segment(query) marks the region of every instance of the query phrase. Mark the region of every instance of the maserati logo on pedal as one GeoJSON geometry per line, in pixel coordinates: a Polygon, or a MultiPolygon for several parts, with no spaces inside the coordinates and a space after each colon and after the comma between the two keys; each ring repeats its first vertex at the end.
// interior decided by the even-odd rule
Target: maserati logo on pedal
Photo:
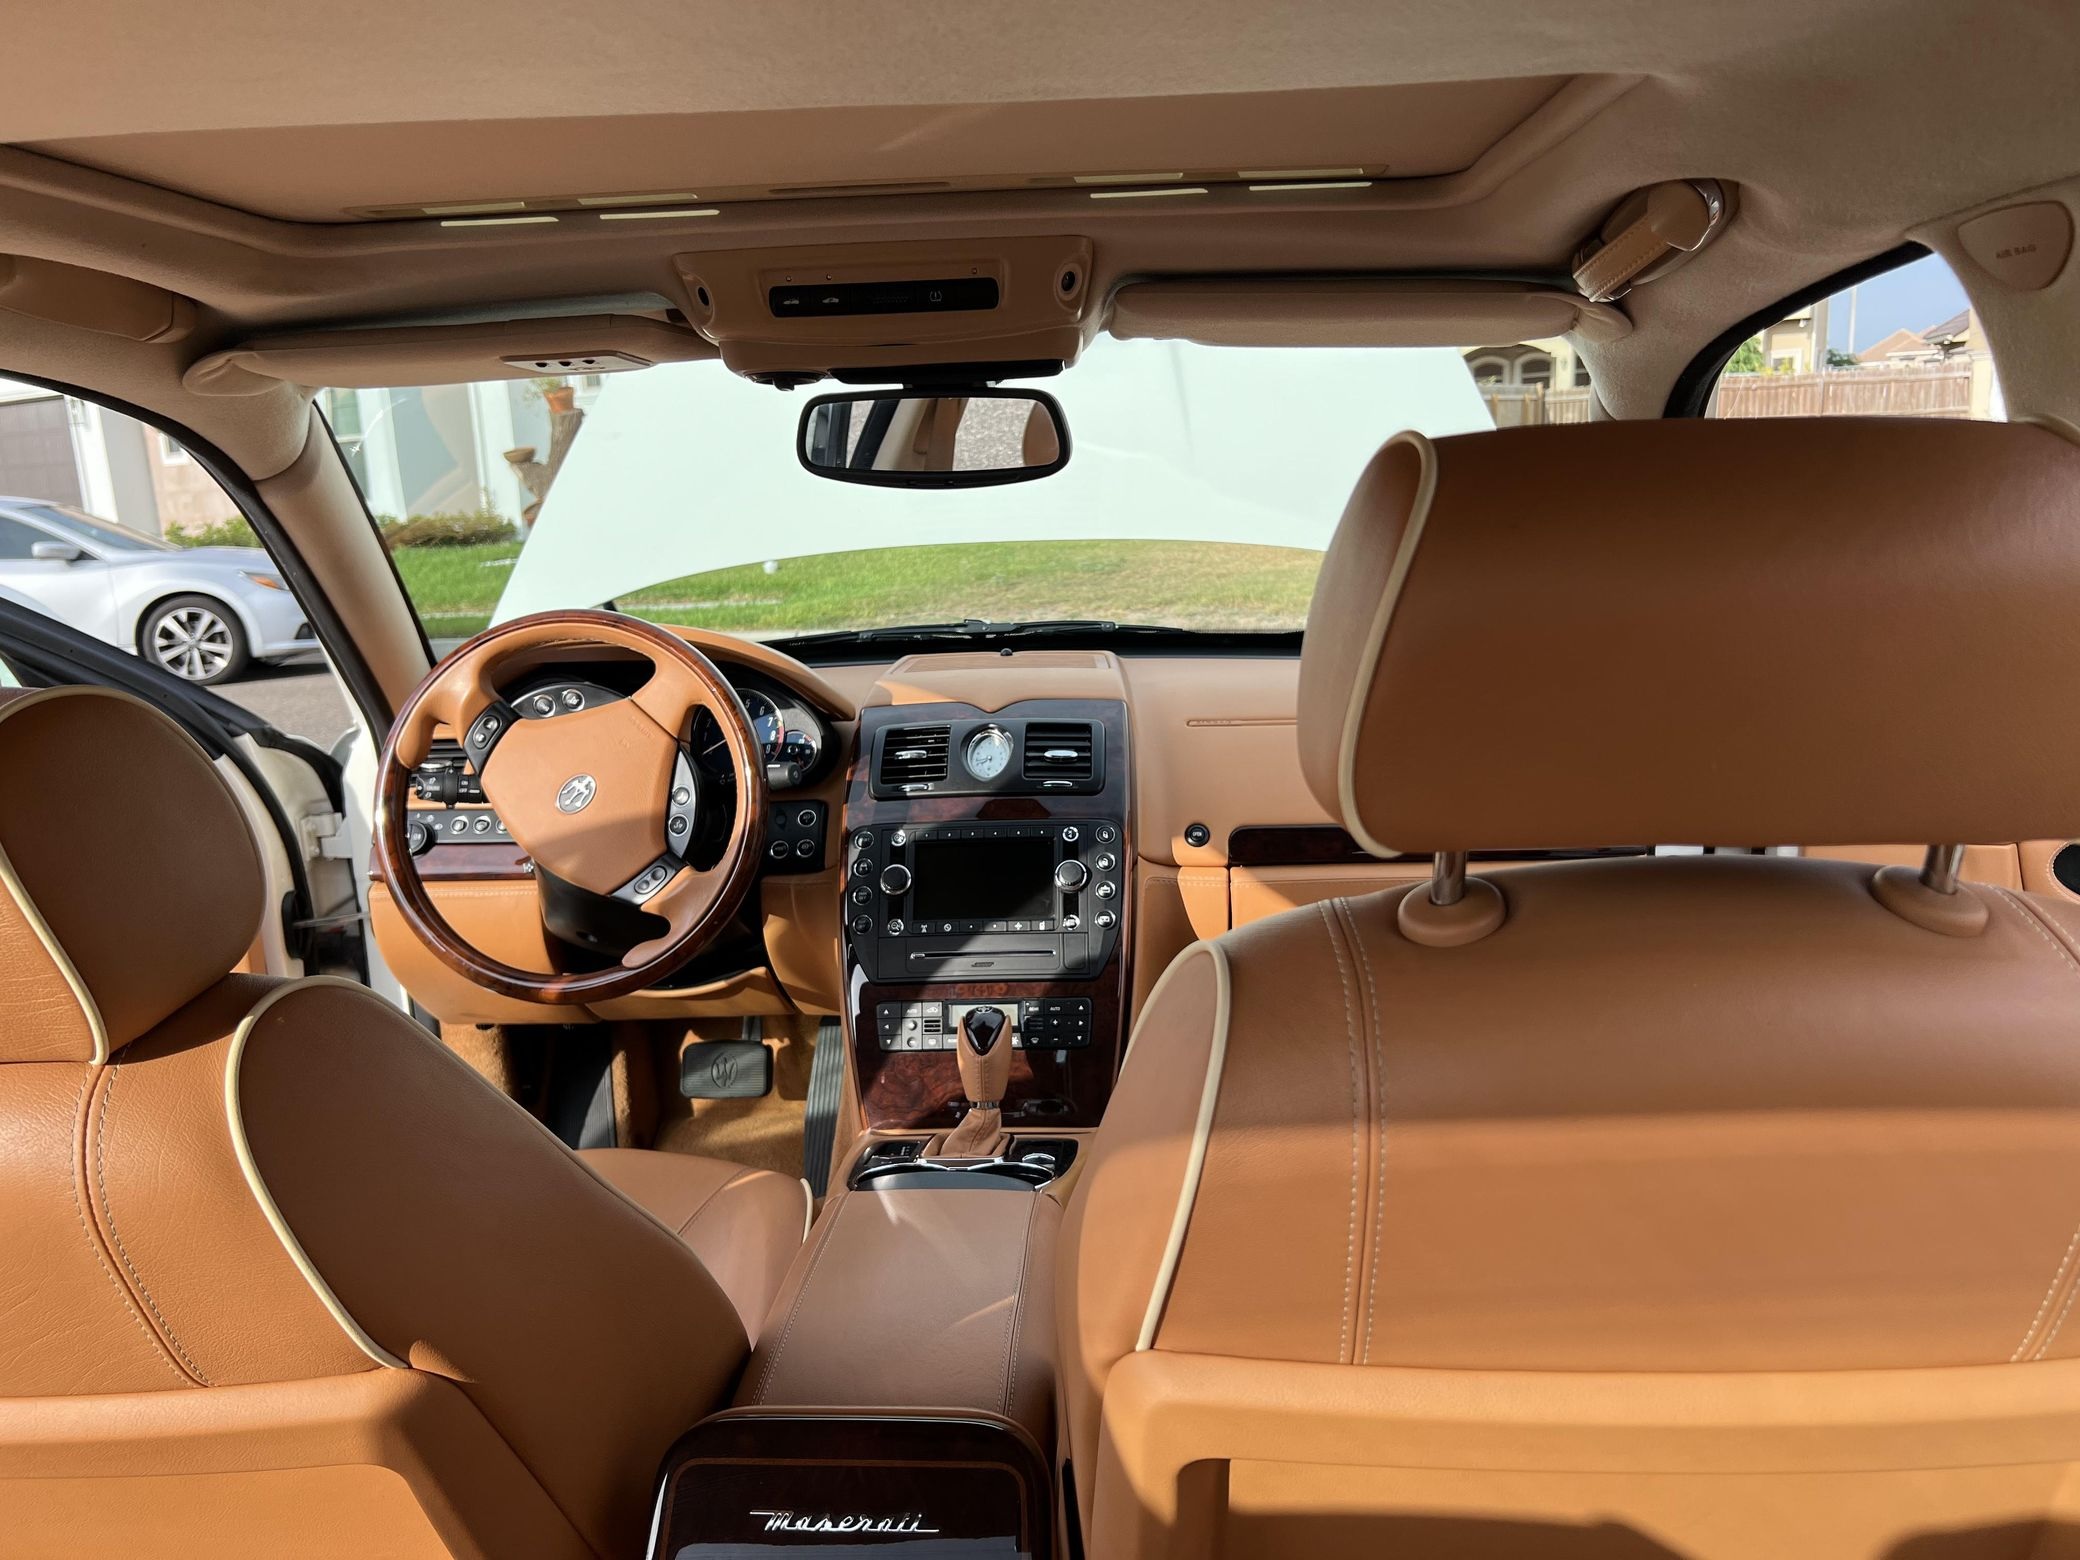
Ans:
{"type": "Polygon", "coordinates": [[[566,814],[574,814],[584,809],[594,798],[597,788],[595,778],[589,774],[582,773],[569,778],[562,786],[557,794],[556,803],[558,810],[566,814]]]}

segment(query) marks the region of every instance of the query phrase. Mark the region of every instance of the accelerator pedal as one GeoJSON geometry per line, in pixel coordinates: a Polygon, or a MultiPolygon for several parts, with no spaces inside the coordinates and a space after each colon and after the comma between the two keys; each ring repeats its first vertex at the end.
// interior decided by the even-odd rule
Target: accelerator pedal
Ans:
{"type": "Polygon", "coordinates": [[[844,1046],[842,1026],[835,1018],[825,1018],[819,1026],[807,1092],[804,1128],[804,1177],[816,1197],[827,1194],[843,1079],[844,1046]]]}

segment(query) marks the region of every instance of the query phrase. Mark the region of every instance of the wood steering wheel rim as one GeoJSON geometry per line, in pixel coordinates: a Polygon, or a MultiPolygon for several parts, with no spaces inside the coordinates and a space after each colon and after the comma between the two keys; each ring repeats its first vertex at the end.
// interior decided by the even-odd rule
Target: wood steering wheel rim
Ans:
{"type": "Polygon", "coordinates": [[[394,720],[379,757],[373,860],[406,927],[447,969],[497,995],[554,1006],[609,1000],[644,990],[694,957],[728,926],[754,882],[762,857],[768,798],[761,745],[734,690],[710,660],[686,640],[641,620],[606,611],[556,611],[516,619],[473,636],[427,675],[394,720]],[[455,737],[511,835],[542,869],[601,895],[635,890],[648,872],[675,861],[668,833],[677,760],[696,710],[707,708],[724,736],[735,778],[736,810],[720,859],[704,872],[679,862],[659,886],[642,893],[641,908],[664,919],[667,930],[601,970],[544,973],[508,965],[469,943],[444,919],[419,875],[407,842],[411,773],[429,754],[437,727],[455,737]],[[558,718],[522,721],[497,691],[496,673],[523,652],[555,658],[599,648],[631,650],[651,664],[645,684],[627,697],[558,718]],[[483,768],[471,752],[485,722],[483,768]],[[645,792],[654,788],[654,806],[646,812],[645,792]]]}

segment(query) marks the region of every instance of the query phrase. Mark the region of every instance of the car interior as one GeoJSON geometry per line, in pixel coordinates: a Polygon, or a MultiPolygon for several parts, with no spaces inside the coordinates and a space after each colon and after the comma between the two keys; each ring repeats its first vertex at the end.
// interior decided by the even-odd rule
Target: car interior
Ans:
{"type": "Polygon", "coordinates": [[[186,668],[142,631],[194,596],[72,608],[83,549],[47,543],[0,580],[0,1555],[738,1560],[752,1555],[1287,1560],[1387,1555],[2018,1560],[2080,1554],[2080,966],[2080,264],[2080,17],[2066,4],[1910,0],[1110,7],[369,4],[315,29],[293,7],[19,3],[0,113],[0,375],[170,441],[268,556],[220,560],[282,625],[186,668]],[[244,709],[225,669],[314,645],[351,729],[331,748],[244,709]],[[395,473],[463,449],[503,541],[445,547],[395,473]],[[1864,352],[1886,284],[1934,266],[1969,324],[1864,352]],[[1535,343],[1553,378],[1493,380],[1535,343]]]}

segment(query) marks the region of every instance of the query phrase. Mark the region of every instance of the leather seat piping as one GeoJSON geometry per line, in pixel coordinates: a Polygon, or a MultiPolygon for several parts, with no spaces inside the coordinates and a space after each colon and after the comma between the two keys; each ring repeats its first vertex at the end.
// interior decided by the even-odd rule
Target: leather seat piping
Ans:
{"type": "Polygon", "coordinates": [[[1360,845],[1373,855],[1384,858],[1399,854],[1397,849],[1373,836],[1356,801],[1353,781],[1357,746],[1365,711],[1393,617],[1427,525],[1437,485],[1437,458],[1434,444],[1421,432],[1410,430],[1395,435],[1384,448],[1405,443],[1415,451],[1420,464],[1418,484],[1357,669],[1345,715],[1338,753],[1337,782],[1344,824],[1360,845]]]}
{"type": "Polygon", "coordinates": [[[242,1019],[234,1035],[224,1070],[227,1122],[236,1157],[247,1186],[281,1245],[318,1300],[355,1345],[374,1362],[387,1368],[410,1369],[409,1363],[386,1349],[353,1317],[315,1265],[289,1225],[257,1166],[246,1131],[239,1091],[240,1072],[246,1046],[259,1019],[282,998],[309,989],[329,986],[378,1000],[365,987],[337,977],[319,976],[288,982],[268,992],[242,1019]]]}
{"type": "MultiPolygon", "coordinates": [[[[89,1029],[92,1043],[91,1066],[106,1066],[112,1053],[105,1021],[95,1001],[71,959],[27,891],[5,849],[0,844],[0,887],[12,898],[22,916],[67,985],[89,1029]]],[[[144,701],[122,691],[85,685],[69,685],[30,690],[0,702],[0,721],[32,706],[56,698],[87,694],[117,697],[150,709],[144,701]]]]}
{"type": "Polygon", "coordinates": [[[1152,1348],[1174,1281],[1203,1173],[1226,1059],[1230,1018],[1231,975],[1226,951],[1218,941],[1204,941],[1193,944],[1176,958],[1144,1002],[1144,1013],[1155,1011],[1163,988],[1197,954],[1211,959],[1215,980],[1215,1007],[1206,1070],[1185,1169],[1172,1222],[1135,1347],[1137,1353],[1152,1348]]]}

